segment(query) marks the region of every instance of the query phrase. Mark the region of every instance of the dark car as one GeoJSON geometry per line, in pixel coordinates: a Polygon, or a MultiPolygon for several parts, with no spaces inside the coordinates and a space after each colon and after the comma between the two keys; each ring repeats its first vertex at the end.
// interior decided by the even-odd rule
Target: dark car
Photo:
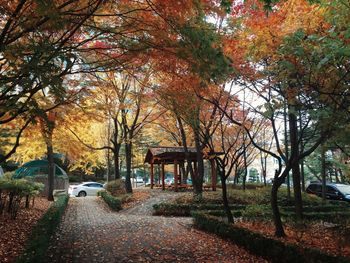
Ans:
{"type": "MultiPolygon", "coordinates": [[[[349,202],[350,202],[350,185],[341,184],[337,184],[327,183],[326,186],[326,198],[334,200],[343,200],[349,202]]],[[[314,194],[318,196],[322,197],[322,184],[320,183],[310,183],[306,190],[307,193],[314,194]]]]}

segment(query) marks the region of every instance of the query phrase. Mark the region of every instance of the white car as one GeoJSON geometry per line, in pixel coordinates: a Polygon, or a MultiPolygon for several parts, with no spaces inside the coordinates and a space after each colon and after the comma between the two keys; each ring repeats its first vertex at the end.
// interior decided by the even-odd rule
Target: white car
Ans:
{"type": "Polygon", "coordinates": [[[98,191],[104,190],[104,188],[103,184],[94,182],[84,182],[84,183],[77,185],[70,185],[68,191],[69,194],[75,196],[79,197],[92,196],[96,196],[98,191]]]}

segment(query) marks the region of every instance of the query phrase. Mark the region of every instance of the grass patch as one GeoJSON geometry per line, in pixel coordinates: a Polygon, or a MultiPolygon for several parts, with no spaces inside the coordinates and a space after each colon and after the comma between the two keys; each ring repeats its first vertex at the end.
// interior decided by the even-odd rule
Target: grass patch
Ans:
{"type": "Polygon", "coordinates": [[[68,195],[60,195],[53,203],[41,219],[37,223],[37,224],[33,229],[31,234],[28,239],[25,251],[19,258],[16,262],[19,263],[27,263],[34,262],[38,263],[47,261],[46,254],[49,244],[50,238],[54,233],[61,220],[63,214],[67,205],[69,199],[68,195]]]}

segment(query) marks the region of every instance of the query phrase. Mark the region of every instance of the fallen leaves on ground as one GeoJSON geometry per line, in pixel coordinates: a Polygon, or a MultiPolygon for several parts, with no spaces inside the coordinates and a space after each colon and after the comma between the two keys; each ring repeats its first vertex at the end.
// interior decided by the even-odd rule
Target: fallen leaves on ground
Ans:
{"type": "Polygon", "coordinates": [[[136,191],[134,190],[133,194],[124,201],[126,202],[123,202],[122,207],[123,209],[127,209],[133,207],[146,200],[150,198],[150,194],[149,191],[136,191]]]}
{"type": "Polygon", "coordinates": [[[319,249],[325,252],[330,254],[343,256],[350,257],[350,246],[349,237],[345,236],[341,233],[341,229],[337,228],[336,225],[324,223],[317,223],[305,225],[294,225],[296,226],[289,225],[285,225],[285,232],[287,236],[283,238],[278,238],[274,237],[274,226],[272,222],[254,221],[241,221],[236,223],[237,226],[240,226],[273,238],[278,239],[286,243],[301,244],[308,247],[319,249]]]}
{"type": "Polygon", "coordinates": [[[6,214],[0,216],[0,256],[1,262],[13,262],[15,258],[19,256],[24,249],[25,244],[28,237],[33,227],[36,223],[42,216],[46,212],[50,205],[50,202],[45,199],[40,197],[35,199],[34,207],[30,207],[28,210],[24,208],[20,210],[15,220],[13,220],[6,214]]]}
{"type": "MultiPolygon", "coordinates": [[[[76,262],[150,262],[154,263],[179,262],[185,263],[198,262],[254,262],[258,263],[267,261],[250,253],[244,249],[227,240],[222,239],[215,235],[203,232],[193,228],[191,218],[178,218],[151,216],[153,204],[170,200],[179,195],[178,193],[162,191],[148,191],[151,197],[130,209],[126,209],[118,212],[111,212],[99,198],[76,198],[71,200],[59,229],[52,240],[48,254],[49,261],[53,263],[76,262]]],[[[144,194],[140,193],[136,195],[145,198],[144,194]]]]}

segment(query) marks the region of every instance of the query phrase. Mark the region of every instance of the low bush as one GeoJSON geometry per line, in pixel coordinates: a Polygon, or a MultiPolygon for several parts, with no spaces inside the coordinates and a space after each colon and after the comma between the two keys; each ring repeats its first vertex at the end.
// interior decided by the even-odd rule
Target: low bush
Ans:
{"type": "Polygon", "coordinates": [[[36,262],[38,263],[46,261],[46,252],[48,248],[49,244],[50,238],[54,233],[61,220],[63,214],[67,205],[69,197],[66,194],[57,196],[57,200],[53,202],[53,203],[41,219],[37,223],[30,235],[28,239],[25,251],[21,257],[15,262],[20,263],[25,263],[36,262]]]}
{"type": "Polygon", "coordinates": [[[122,201],[121,199],[111,195],[109,192],[105,191],[100,191],[99,194],[111,209],[115,211],[118,211],[122,209],[122,201]]]}
{"type": "MultiPolygon", "coordinates": [[[[247,190],[263,188],[265,187],[263,183],[254,183],[250,182],[245,184],[245,189],[247,190]]],[[[241,184],[228,184],[227,187],[229,189],[243,189],[243,185],[241,184]]]]}
{"type": "MultiPolygon", "coordinates": [[[[153,214],[155,215],[172,216],[185,216],[183,217],[191,216],[191,211],[204,210],[217,211],[221,211],[223,210],[223,206],[218,204],[196,204],[198,203],[190,204],[183,204],[165,203],[161,203],[159,204],[155,204],[153,207],[154,211],[153,214]]],[[[230,208],[231,208],[233,212],[237,210],[242,210],[246,207],[242,205],[231,205],[230,208]]]]}
{"type": "Polygon", "coordinates": [[[296,262],[314,262],[341,263],[349,262],[349,258],[338,257],[330,255],[319,250],[305,247],[301,245],[292,244],[288,244],[276,239],[264,236],[258,233],[253,232],[247,229],[228,224],[217,218],[203,213],[195,212],[191,214],[194,218],[195,227],[216,234],[222,237],[230,239],[230,240],[254,254],[262,257],[273,262],[293,263],[296,262]]]}
{"type": "Polygon", "coordinates": [[[37,195],[41,192],[44,187],[43,184],[25,180],[26,179],[10,179],[6,178],[0,180],[0,215],[6,212],[10,214],[12,219],[15,219],[20,208],[21,208],[22,201],[25,197],[25,207],[29,209],[29,200],[37,195]]]}
{"type": "MultiPolygon", "coordinates": [[[[313,207],[305,207],[304,209],[303,216],[304,220],[313,221],[325,221],[333,223],[340,223],[342,218],[348,218],[350,215],[350,210],[341,207],[335,206],[324,206],[326,207],[318,206],[313,207]]],[[[272,220],[272,211],[270,205],[247,205],[245,209],[241,210],[242,217],[249,219],[264,220],[272,220]]],[[[283,219],[287,221],[296,221],[296,216],[294,211],[294,207],[281,207],[280,212],[283,219]]]]}
{"type": "Polygon", "coordinates": [[[242,212],[242,216],[246,218],[261,218],[270,219],[272,218],[272,214],[271,207],[268,205],[247,205],[245,209],[242,212]]]}
{"type": "Polygon", "coordinates": [[[126,193],[125,184],[124,180],[120,179],[116,179],[118,180],[109,181],[106,185],[106,187],[107,191],[111,193],[111,195],[115,196],[119,196],[127,194],[126,193]]]}
{"type": "MultiPolygon", "coordinates": [[[[305,220],[316,221],[325,221],[331,223],[337,223],[341,222],[343,218],[348,218],[350,217],[350,213],[349,211],[345,211],[341,212],[342,211],[338,211],[334,212],[319,212],[303,213],[303,217],[305,220]]],[[[292,213],[287,217],[290,218],[294,218],[296,214],[292,213]]]]}
{"type": "MultiPolygon", "coordinates": [[[[345,206],[341,204],[336,204],[330,205],[332,204],[328,204],[324,205],[307,206],[303,206],[303,211],[307,213],[318,212],[338,212],[338,211],[342,212],[346,211],[350,212],[350,207],[347,203],[346,205],[348,206],[345,206]]],[[[283,211],[288,212],[293,212],[295,211],[295,207],[293,206],[284,206],[286,207],[282,207],[283,211]]]]}

